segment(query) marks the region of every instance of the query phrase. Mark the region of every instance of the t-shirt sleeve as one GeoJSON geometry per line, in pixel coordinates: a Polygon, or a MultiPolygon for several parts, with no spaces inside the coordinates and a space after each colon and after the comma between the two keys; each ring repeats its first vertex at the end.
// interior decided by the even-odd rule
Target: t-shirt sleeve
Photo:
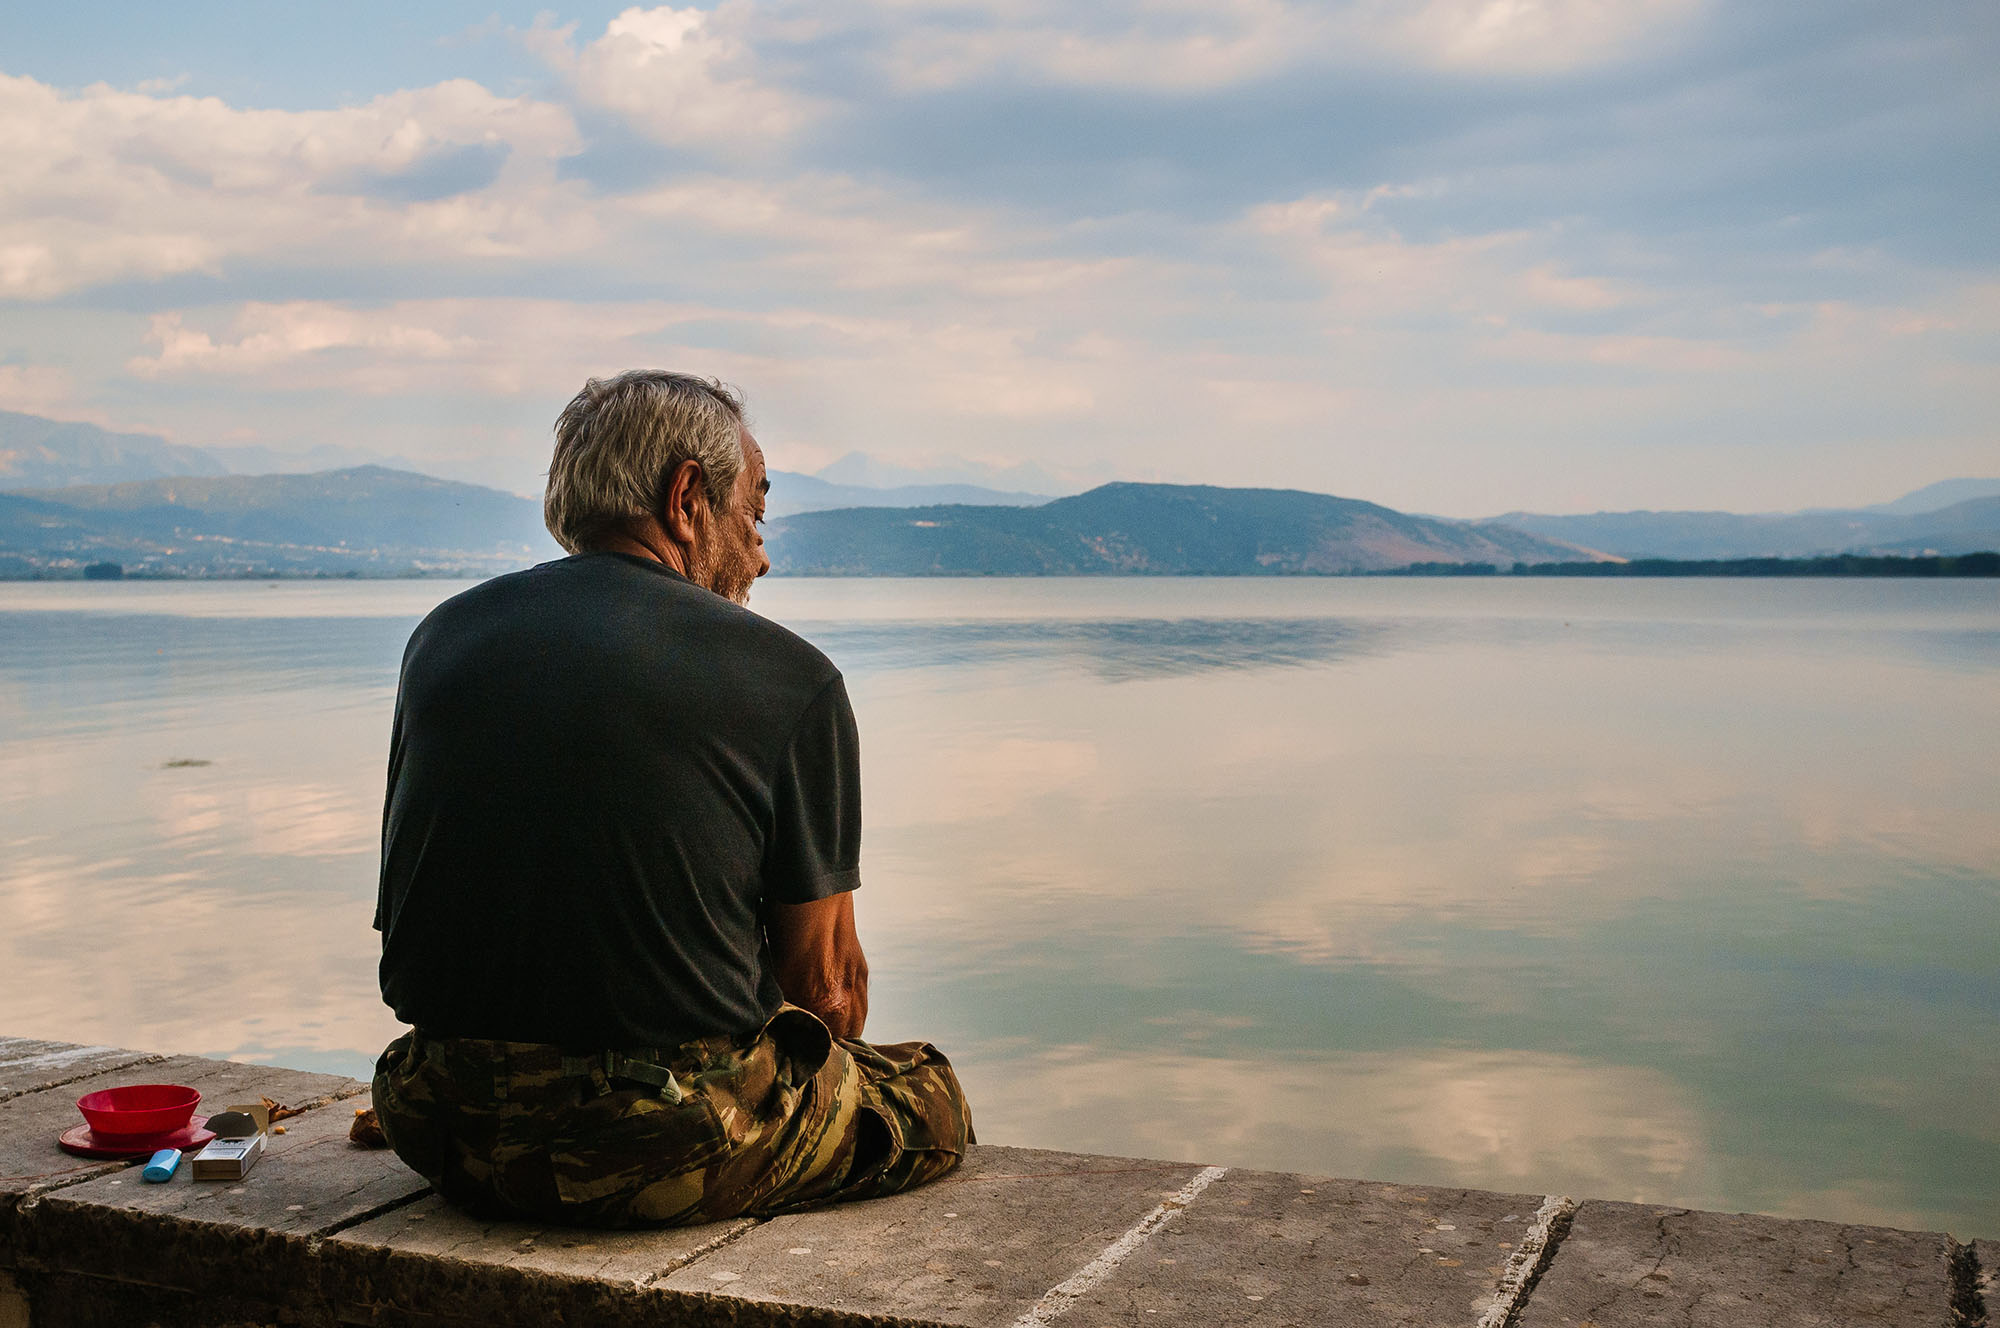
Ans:
{"type": "Polygon", "coordinates": [[[858,732],[842,679],[836,675],[806,709],[776,770],[773,793],[773,827],[764,862],[765,897],[781,903],[806,903],[857,888],[861,823],[858,732]]]}

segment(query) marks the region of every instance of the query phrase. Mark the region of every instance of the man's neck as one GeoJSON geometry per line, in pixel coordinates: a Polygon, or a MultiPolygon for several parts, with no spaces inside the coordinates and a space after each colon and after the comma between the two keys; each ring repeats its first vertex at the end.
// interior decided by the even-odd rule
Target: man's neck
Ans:
{"type": "Polygon", "coordinates": [[[646,558],[663,564],[684,577],[689,576],[688,553],[675,543],[656,520],[649,518],[641,522],[636,522],[620,531],[593,542],[588,551],[621,553],[646,558]]]}

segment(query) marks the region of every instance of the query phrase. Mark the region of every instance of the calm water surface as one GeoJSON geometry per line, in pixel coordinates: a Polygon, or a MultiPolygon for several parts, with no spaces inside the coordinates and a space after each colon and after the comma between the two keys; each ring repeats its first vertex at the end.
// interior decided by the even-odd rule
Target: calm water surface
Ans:
{"type": "MultiPolygon", "coordinates": [[[[755,606],[817,641],[846,670],[865,741],[864,929],[875,971],[871,1036],[932,1038],[962,1067],[983,1139],[1333,1174],[1854,1219],[2000,1237],[2000,584],[1991,582],[1302,580],[792,581],[761,583],[755,606]]],[[[371,915],[385,741],[401,645],[416,619],[456,584],[0,584],[0,1032],[230,1056],[361,1075],[396,1029],[375,992],[371,915]]]]}

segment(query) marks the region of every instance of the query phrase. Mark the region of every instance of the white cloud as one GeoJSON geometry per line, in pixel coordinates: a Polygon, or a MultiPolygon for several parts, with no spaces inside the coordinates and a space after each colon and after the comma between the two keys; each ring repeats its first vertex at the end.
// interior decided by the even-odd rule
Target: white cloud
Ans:
{"type": "MultiPolygon", "coordinates": [[[[1874,433],[1930,450],[1893,464],[1952,469],[1990,435],[1992,307],[1975,265],[1956,275],[1900,264],[1892,248],[1803,242],[1777,281],[1728,275],[1609,216],[1520,201],[1547,182],[1534,114],[1483,118],[1472,138],[1447,102],[1462,77],[1490,84],[1633,59],[1699,24],[1697,0],[1363,0],[1315,6],[1275,0],[1117,0],[1086,8],[1044,0],[729,0],[715,8],[632,8],[592,33],[542,23],[521,38],[562,75],[557,92],[508,99],[459,79],[324,111],[246,110],[209,98],[0,79],[8,183],[0,201],[0,404],[77,416],[115,400],[121,423],[200,443],[234,431],[289,448],[342,440],[358,427],[404,431],[382,445],[415,457],[541,447],[544,414],[512,416],[515,400],[562,400],[585,375],[645,362],[689,365],[743,381],[778,436],[831,457],[858,448],[888,460],[941,452],[1148,478],[1298,484],[1452,512],[1538,499],[1539,476],[1600,474],[1627,496],[1590,503],[1667,502],[1691,467],[1610,458],[1604,438],[1732,433],[1818,446],[1839,397],[1875,416],[1874,433]],[[1170,119],[1211,91],[1316,70],[1331,85],[1355,69],[1363,101],[1385,73],[1427,109],[1404,138],[1362,135],[1386,165],[1258,166],[1166,189],[1064,191],[1059,175],[1098,154],[1103,172],[1193,172],[1209,159],[1176,151],[1170,119]],[[921,132],[841,143],[849,111],[886,126],[915,106],[958,117],[981,96],[942,93],[994,81],[1138,92],[1167,111],[1153,140],[1115,116],[1050,173],[1019,185],[1007,147],[990,181],[925,167],[921,132]],[[75,292],[193,274],[219,279],[207,305],[75,292]],[[636,151],[606,116],[679,152],[636,151]],[[831,147],[804,169],[786,155],[806,143],[831,147]],[[409,411],[351,404],[397,395],[409,411]]],[[[1652,121],[1620,120],[1612,98],[1603,129],[1626,158],[1652,121]]]]}
{"type": "Polygon", "coordinates": [[[96,85],[70,94],[28,78],[0,76],[0,122],[8,135],[8,187],[0,199],[0,297],[46,299],[89,286],[194,273],[220,274],[231,259],[276,255],[403,260],[525,253],[587,242],[587,229],[551,205],[555,162],[579,145],[568,111],[558,106],[498,97],[463,79],[380,97],[361,106],[325,111],[238,110],[214,98],[154,96],[96,85]]]}
{"type": "Polygon", "coordinates": [[[917,91],[952,87],[1003,72],[1038,81],[1082,86],[1190,91],[1232,85],[1294,63],[1324,25],[1309,10],[1271,0],[1221,0],[1200,4],[1154,1],[1085,10],[1058,4],[882,5],[903,19],[882,61],[899,86],[917,91]],[[952,22],[906,22],[910,10],[950,11],[952,22]]]}
{"type": "Polygon", "coordinates": [[[147,380],[230,379],[246,383],[282,381],[289,390],[334,390],[371,396],[452,393],[560,398],[587,378],[644,363],[689,366],[751,385],[758,402],[826,411],[847,402],[856,416],[932,422],[978,420],[1006,422],[1088,417],[1097,402],[1096,368],[1030,345],[1031,330],[1002,323],[944,322],[923,313],[902,317],[838,317],[799,307],[754,313],[713,306],[648,301],[589,303],[520,299],[407,300],[374,308],[305,300],[154,315],[147,335],[153,352],[130,360],[129,371],[147,380]],[[900,384],[892,403],[881,399],[884,383],[900,384]]]}
{"type": "Polygon", "coordinates": [[[293,388],[331,388],[375,395],[428,392],[497,392],[513,395],[575,388],[583,376],[637,355],[640,341],[690,317],[715,312],[657,303],[586,304],[532,299],[443,299],[406,301],[371,308],[324,301],[243,304],[231,311],[209,311],[200,327],[182,313],[163,313],[152,318],[148,337],[158,350],[129,362],[130,371],[147,379],[280,377],[293,388]]]}
{"type": "Polygon", "coordinates": [[[0,364],[0,409],[26,413],[48,415],[60,412],[67,418],[77,418],[73,377],[67,370],[56,366],[29,364],[0,364]]]}
{"type": "Polygon", "coordinates": [[[1742,370],[1755,364],[1760,355],[1748,347],[1725,340],[1636,334],[1566,334],[1522,328],[1511,328],[1477,348],[1480,354],[1496,359],[1525,363],[1611,366],[1645,370],[1650,373],[1681,374],[1742,370]]]}
{"type": "Polygon", "coordinates": [[[1371,34],[1382,46],[1435,69],[1469,73],[1548,74],[1599,65],[1620,59],[1676,31],[1706,8],[1702,0],[1434,0],[1416,7],[1385,2],[1368,5],[1363,11],[1371,34]]]}
{"type": "Polygon", "coordinates": [[[184,372],[255,373],[328,351],[351,349],[376,352],[395,357],[437,361],[477,345],[472,337],[450,337],[431,327],[373,318],[362,312],[318,302],[295,302],[281,305],[247,304],[237,318],[240,334],[235,341],[216,342],[208,333],[187,327],[177,312],[154,316],[149,337],[161,347],[156,357],[135,359],[128,367],[145,377],[157,377],[184,372]]]}
{"type": "Polygon", "coordinates": [[[1506,320],[1524,313],[1606,311],[1645,301],[1647,294],[1602,278],[1574,275],[1539,253],[1553,247],[1548,236],[1516,229],[1425,241],[1408,240],[1369,213],[1369,204],[1385,194],[1380,186],[1367,192],[1358,203],[1343,195],[1319,195],[1257,206],[1245,217],[1248,230],[1266,240],[1321,283],[1330,313],[1339,318],[1396,318],[1447,312],[1461,317],[1506,320]]]}
{"type": "Polygon", "coordinates": [[[1083,7],[1042,0],[916,0],[879,0],[852,12],[874,10],[887,30],[882,65],[897,85],[913,91],[951,88],[999,75],[1077,87],[1193,92],[1233,86],[1288,70],[1398,65],[1469,75],[1555,74],[1604,65],[1629,57],[1677,31],[1704,7],[1701,0],[1433,0],[1415,7],[1386,0],[1356,0],[1343,4],[1287,3],[1283,0],[1133,0],[1083,7]]]}
{"type": "Polygon", "coordinates": [[[578,50],[572,43],[573,26],[559,30],[542,23],[527,34],[528,45],[568,79],[584,103],[618,114],[651,139],[674,146],[726,150],[763,145],[789,136],[826,107],[810,98],[763,80],[747,32],[756,23],[756,8],[739,0],[731,0],[715,9],[629,8],[608,23],[604,34],[578,50]]]}
{"type": "Polygon", "coordinates": [[[830,174],[808,173],[777,180],[754,180],[717,175],[683,176],[617,203],[614,208],[634,229],[667,225],[729,242],[735,255],[767,285],[791,277],[819,292],[922,292],[934,297],[948,293],[979,302],[951,312],[953,320],[977,315],[993,301],[1037,301],[1103,292],[1110,285],[1160,273],[1155,260],[1123,255],[1074,257],[1060,228],[1025,221],[994,210],[935,202],[916,193],[830,174]]]}

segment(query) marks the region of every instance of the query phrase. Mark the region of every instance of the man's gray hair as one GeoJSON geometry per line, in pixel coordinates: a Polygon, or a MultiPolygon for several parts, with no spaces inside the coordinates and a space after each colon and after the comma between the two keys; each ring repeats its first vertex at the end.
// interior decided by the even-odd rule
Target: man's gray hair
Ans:
{"type": "Polygon", "coordinates": [[[741,432],[745,416],[740,393],[720,381],[658,370],[632,370],[608,379],[591,378],[560,414],[543,505],[545,524],[557,541],[571,553],[583,552],[595,538],[632,520],[658,514],[665,504],[672,475],[685,460],[700,463],[709,502],[717,511],[727,511],[744,459],[741,432]]]}

